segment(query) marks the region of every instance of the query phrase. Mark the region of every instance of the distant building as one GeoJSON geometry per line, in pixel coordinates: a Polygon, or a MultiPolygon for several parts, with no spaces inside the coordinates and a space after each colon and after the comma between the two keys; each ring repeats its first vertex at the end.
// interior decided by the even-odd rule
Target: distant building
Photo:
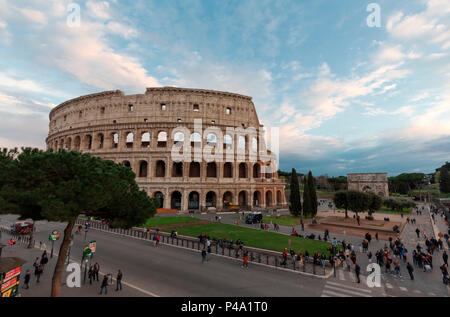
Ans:
{"type": "Polygon", "coordinates": [[[352,173],[347,175],[348,190],[356,190],[366,192],[371,192],[376,194],[382,197],[388,197],[389,195],[387,173],[352,173]]]}

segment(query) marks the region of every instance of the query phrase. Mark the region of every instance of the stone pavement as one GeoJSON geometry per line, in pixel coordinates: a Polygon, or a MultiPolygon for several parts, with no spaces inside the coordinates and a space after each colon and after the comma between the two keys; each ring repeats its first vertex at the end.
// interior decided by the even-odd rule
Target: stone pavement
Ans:
{"type": "MultiPolygon", "coordinates": [[[[36,284],[36,278],[34,275],[34,269],[33,264],[36,258],[41,256],[44,251],[37,248],[29,249],[19,243],[13,246],[8,246],[3,249],[2,257],[18,257],[27,261],[23,265],[22,269],[19,293],[21,297],[49,297],[51,293],[51,281],[56,263],[57,255],[50,259],[50,252],[47,250],[49,261],[45,267],[44,272],[40,278],[40,282],[36,284]],[[28,289],[23,288],[25,273],[28,268],[32,273],[28,289]]],[[[108,294],[99,295],[101,282],[103,278],[103,274],[99,274],[99,282],[94,282],[90,286],[88,277],[83,285],[84,268],[81,272],[81,288],[69,288],[66,284],[66,278],[69,273],[64,270],[62,281],[61,292],[61,297],[136,297],[149,296],[144,293],[126,285],[126,276],[122,283],[123,290],[115,292],[115,280],[111,281],[114,285],[108,285],[108,294]]],[[[10,238],[8,234],[3,233],[0,243],[6,244],[8,238],[10,238]]],[[[100,266],[100,273],[103,273],[100,266]]],[[[95,258],[92,263],[95,263],[95,258]]],[[[69,262],[74,264],[74,261],[69,262]]],[[[115,274],[117,272],[110,272],[115,274]]]]}

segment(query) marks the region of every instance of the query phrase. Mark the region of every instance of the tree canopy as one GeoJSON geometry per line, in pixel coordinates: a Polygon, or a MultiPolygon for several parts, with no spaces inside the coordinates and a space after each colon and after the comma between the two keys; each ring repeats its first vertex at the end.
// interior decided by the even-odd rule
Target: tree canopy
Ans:
{"type": "Polygon", "coordinates": [[[0,161],[0,175],[5,177],[2,182],[0,190],[0,213],[11,213],[18,214],[21,218],[44,219],[49,221],[64,222],[68,223],[64,232],[64,237],[59,251],[59,255],[52,282],[52,296],[59,296],[62,272],[74,224],[80,214],[100,217],[109,221],[110,226],[114,227],[129,228],[143,223],[156,212],[156,201],[148,197],[146,193],[137,187],[134,173],[128,168],[110,161],[73,151],[69,152],[62,150],[56,152],[28,148],[24,148],[21,153],[11,154],[2,150],[0,161]]]}

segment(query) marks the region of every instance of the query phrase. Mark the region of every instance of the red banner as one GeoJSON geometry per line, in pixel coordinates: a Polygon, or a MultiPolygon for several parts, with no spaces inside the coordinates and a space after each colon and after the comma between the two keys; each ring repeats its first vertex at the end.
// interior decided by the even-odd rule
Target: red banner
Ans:
{"type": "Polygon", "coordinates": [[[3,282],[5,282],[14,277],[20,274],[21,270],[21,266],[19,266],[7,272],[4,277],[3,282]]]}
{"type": "Polygon", "coordinates": [[[17,282],[17,277],[14,278],[6,282],[1,285],[1,292],[2,292],[13,286],[15,286],[18,281],[17,282]]]}

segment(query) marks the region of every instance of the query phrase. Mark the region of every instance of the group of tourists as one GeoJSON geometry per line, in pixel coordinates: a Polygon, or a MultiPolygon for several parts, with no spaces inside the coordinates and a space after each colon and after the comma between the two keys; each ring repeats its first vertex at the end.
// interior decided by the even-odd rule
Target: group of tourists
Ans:
{"type": "MultiPolygon", "coordinates": [[[[44,250],[43,255],[42,253],[40,260],[38,256],[33,264],[34,270],[34,274],[36,278],[36,283],[40,283],[40,278],[44,271],[44,269],[49,260],[47,254],[46,250],[44,250]]],[[[24,287],[28,289],[29,287],[30,276],[27,277],[25,279],[24,287]]]]}

